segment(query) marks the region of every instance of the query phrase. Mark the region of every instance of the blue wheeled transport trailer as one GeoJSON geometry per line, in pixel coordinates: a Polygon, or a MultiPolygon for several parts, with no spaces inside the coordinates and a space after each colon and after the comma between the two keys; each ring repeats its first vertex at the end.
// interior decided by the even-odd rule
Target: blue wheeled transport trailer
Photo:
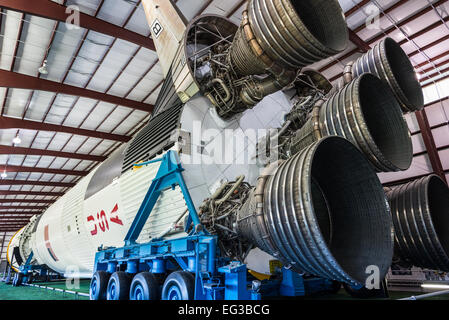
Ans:
{"type": "Polygon", "coordinates": [[[125,246],[120,248],[99,248],[95,258],[94,274],[90,286],[90,299],[95,300],[159,300],[259,300],[266,297],[285,296],[303,296],[308,293],[338,290],[341,285],[330,280],[304,277],[298,273],[282,268],[279,272],[279,276],[269,280],[259,281],[250,275],[245,264],[223,257],[217,244],[218,236],[209,234],[202,225],[183,178],[181,166],[176,152],[169,151],[161,158],[136,165],[143,166],[160,161],[160,167],[125,238],[125,246]],[[186,237],[174,239],[153,239],[147,243],[140,244],[136,242],[162,191],[179,186],[182,191],[189,213],[185,227],[186,237]]]}
{"type": "Polygon", "coordinates": [[[30,284],[37,279],[45,279],[44,282],[63,278],[62,276],[54,271],[49,269],[46,265],[42,265],[32,264],[31,261],[33,260],[34,254],[32,250],[26,259],[25,263],[21,264],[18,270],[14,275],[12,282],[11,281],[12,286],[20,286],[25,283],[30,284]]]}

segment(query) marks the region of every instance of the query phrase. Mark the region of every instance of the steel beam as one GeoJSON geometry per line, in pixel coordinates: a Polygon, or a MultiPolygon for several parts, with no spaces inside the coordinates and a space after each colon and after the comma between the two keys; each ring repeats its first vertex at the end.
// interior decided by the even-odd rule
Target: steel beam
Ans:
{"type": "Polygon", "coordinates": [[[13,209],[22,210],[46,210],[48,206],[17,206],[4,205],[0,206],[0,212],[4,211],[5,210],[13,209]]]}
{"type": "MultiPolygon", "coordinates": [[[[421,85],[422,83],[423,88],[429,86],[431,83],[432,85],[434,81],[437,82],[442,80],[439,80],[444,78],[444,77],[438,78],[441,74],[444,74],[448,72],[449,71],[449,67],[446,68],[438,70],[440,71],[438,72],[433,73],[435,74],[425,76],[421,79],[420,80],[421,85]],[[425,83],[427,81],[432,81],[428,83],[424,85],[424,81],[425,83]],[[434,79],[433,81],[431,80],[434,79]]],[[[436,66],[435,70],[437,70],[438,67],[436,66]]]]}
{"type": "MultiPolygon", "coordinates": [[[[3,250],[5,243],[6,236],[6,232],[3,232],[3,236],[1,241],[0,256],[0,261],[1,259],[1,258],[3,254],[3,250]]],[[[1,23],[1,19],[0,17],[0,21],[1,23]]]]}
{"type": "MultiPolygon", "coordinates": [[[[0,216],[5,215],[33,215],[42,213],[42,211],[0,211],[0,216]]],[[[27,208],[29,207],[25,207],[25,209],[27,208]]]]}
{"type": "MultiPolygon", "coordinates": [[[[394,10],[400,7],[410,1],[412,0],[399,0],[391,6],[387,8],[379,14],[379,19],[390,13],[394,10]]],[[[365,23],[363,23],[353,30],[357,33],[365,29],[367,24],[365,23]]],[[[370,0],[366,2],[370,3],[372,1],[370,0]]],[[[359,4],[355,7],[357,7],[361,4],[359,4]]]]}
{"type": "MultiPolygon", "coordinates": [[[[439,82],[445,80],[449,78],[449,75],[446,75],[446,76],[439,78],[436,80],[434,81],[438,83],[439,82]]],[[[433,80],[432,82],[430,82],[424,85],[422,85],[422,88],[426,88],[432,85],[434,85],[434,84],[433,80]]]]}
{"type": "Polygon", "coordinates": [[[18,217],[27,216],[25,217],[31,216],[42,213],[43,212],[38,211],[34,212],[30,211],[31,212],[23,211],[0,211],[0,218],[5,217],[9,217],[9,216],[14,217],[18,217]]]}
{"type": "Polygon", "coordinates": [[[13,222],[15,221],[11,221],[3,222],[5,221],[0,221],[0,228],[3,227],[7,227],[13,225],[13,226],[20,225],[25,225],[29,223],[29,221],[19,221],[13,222]]]}
{"type": "Polygon", "coordinates": [[[8,225],[0,225],[0,231],[2,232],[15,231],[10,229],[16,228],[18,228],[14,230],[18,230],[24,227],[27,224],[22,224],[18,223],[20,224],[8,225]],[[8,230],[5,230],[6,229],[8,230]]]}
{"type": "Polygon", "coordinates": [[[55,202],[55,200],[39,199],[0,199],[0,204],[9,203],[37,203],[46,204],[50,204],[55,202]]]}
{"type": "Polygon", "coordinates": [[[103,93],[79,87],[72,86],[27,75],[4,70],[0,70],[0,87],[25,89],[32,90],[38,90],[83,97],[106,102],[127,107],[138,110],[144,111],[150,113],[153,111],[154,107],[153,105],[103,93]]]}
{"type": "Polygon", "coordinates": [[[430,126],[427,115],[425,110],[415,112],[420,129],[423,139],[434,173],[441,177],[447,183],[444,170],[441,161],[432,132],[430,126]]]}
{"type": "Polygon", "coordinates": [[[15,226],[20,225],[24,225],[28,222],[23,221],[22,223],[22,221],[16,222],[13,221],[9,222],[4,222],[0,221],[0,227],[5,226],[10,226],[8,225],[15,226]]]}
{"type": "Polygon", "coordinates": [[[350,41],[354,43],[360,50],[363,53],[365,53],[371,49],[371,47],[363,40],[352,30],[349,28],[348,27],[349,37],[350,41]]]}
{"type": "Polygon", "coordinates": [[[7,117],[0,117],[0,129],[24,129],[42,131],[60,132],[83,136],[116,141],[123,142],[127,142],[131,140],[131,137],[90,130],[81,129],[73,127],[70,127],[34,121],[24,120],[7,117]]]}
{"type": "MultiPolygon", "coordinates": [[[[448,21],[449,23],[449,16],[447,16],[439,20],[425,28],[415,33],[409,37],[399,42],[400,45],[402,45],[406,43],[410,40],[413,40],[447,23],[448,21]]],[[[448,0],[444,0],[446,1],[448,0]]]]}
{"type": "MultiPolygon", "coordinates": [[[[423,62],[414,66],[417,69],[421,68],[436,61],[449,55],[449,50],[435,56],[433,57],[432,57],[428,60],[426,60],[423,62]]],[[[432,48],[437,45],[441,44],[445,39],[443,38],[439,39],[435,42],[431,44],[434,44],[429,48],[432,48]]],[[[413,54],[409,55],[412,56],[412,55],[413,54]]],[[[431,68],[434,69],[434,67],[431,68]]],[[[425,71],[428,72],[430,71],[425,71]]]]}
{"type": "Polygon", "coordinates": [[[93,155],[65,152],[49,150],[38,149],[30,148],[16,147],[0,145],[0,154],[7,154],[28,155],[49,156],[65,158],[92,161],[101,162],[107,159],[103,156],[97,156],[93,155]]]}
{"type": "MultiPolygon", "coordinates": [[[[445,74],[448,70],[449,72],[449,68],[445,68],[441,70],[438,72],[430,76],[427,76],[426,79],[421,80],[421,86],[424,88],[426,88],[434,84],[436,83],[434,82],[439,82],[447,79],[448,77],[449,79],[449,75],[446,75],[442,77],[439,78],[437,77],[442,75],[440,74],[445,74]],[[430,82],[423,84],[425,81],[429,81],[430,79],[430,82]]],[[[437,70],[436,68],[435,70],[437,70]]]]}
{"type": "MultiPolygon", "coordinates": [[[[372,38],[366,41],[369,45],[375,43],[387,35],[408,23],[412,21],[433,10],[433,7],[437,7],[447,2],[449,0],[440,0],[431,5],[429,5],[406,19],[403,20],[399,23],[388,28],[372,38]]],[[[338,62],[348,58],[357,53],[357,48],[346,53],[339,57],[336,57],[336,59],[330,63],[322,67],[318,72],[323,72],[328,69],[337,64],[338,62]]],[[[441,25],[444,22],[440,22],[441,25]]]]}
{"type": "Polygon", "coordinates": [[[21,180],[13,180],[3,179],[5,180],[0,180],[0,185],[22,185],[43,186],[58,187],[69,188],[73,187],[77,184],[74,183],[56,182],[39,181],[21,180]]]}
{"type": "MultiPolygon", "coordinates": [[[[449,64],[449,59],[448,59],[434,65],[434,66],[427,68],[418,72],[422,75],[424,75],[432,71],[436,71],[436,69],[449,64]]],[[[430,79],[434,75],[428,75],[423,78],[430,79]]],[[[445,56],[449,56],[449,51],[447,51],[445,56]]],[[[437,75],[440,73],[436,72],[435,75],[437,75]]],[[[444,73],[442,72],[444,71],[440,70],[441,73],[444,73]]],[[[422,82],[422,79],[421,80],[422,82]]]]}
{"type": "Polygon", "coordinates": [[[231,10],[227,15],[227,18],[229,18],[233,16],[237,11],[237,10],[243,6],[243,4],[248,0],[242,0],[238,2],[231,10]]]}
{"type": "Polygon", "coordinates": [[[20,191],[4,190],[0,190],[0,195],[21,195],[40,196],[46,196],[59,197],[64,195],[66,193],[62,192],[45,192],[25,191],[20,191]]]}
{"type": "MultiPolygon", "coordinates": [[[[436,46],[449,39],[449,35],[446,35],[426,45],[421,47],[408,55],[411,57],[412,57],[419,54],[424,51],[432,48],[436,46]]],[[[427,64],[429,64],[433,62],[441,57],[447,56],[449,51],[445,51],[443,54],[438,57],[434,57],[429,59],[430,60],[426,60],[427,64]]]]}
{"type": "Polygon", "coordinates": [[[347,18],[352,15],[354,14],[361,8],[367,4],[370,3],[370,0],[363,0],[355,6],[350,9],[349,10],[345,12],[345,17],[347,18]]]}
{"type": "MultiPolygon", "coordinates": [[[[438,147],[437,150],[439,152],[449,150],[449,145],[443,145],[445,146],[438,147]]],[[[421,156],[427,154],[427,151],[423,151],[421,152],[416,153],[413,155],[414,157],[421,156]]]]}
{"type": "Polygon", "coordinates": [[[64,170],[62,169],[41,168],[35,167],[13,166],[9,165],[5,166],[6,165],[0,165],[0,171],[13,172],[35,172],[40,173],[57,174],[66,175],[81,176],[85,176],[90,172],[86,171],[64,170]]]}
{"type": "MultiPolygon", "coordinates": [[[[0,7],[10,10],[16,11],[66,23],[74,12],[67,11],[67,7],[51,1],[45,0],[0,0],[0,7]]],[[[146,48],[150,50],[155,51],[154,43],[152,39],[105,21],[79,11],[79,26],[83,28],[124,40],[146,48]]]]}

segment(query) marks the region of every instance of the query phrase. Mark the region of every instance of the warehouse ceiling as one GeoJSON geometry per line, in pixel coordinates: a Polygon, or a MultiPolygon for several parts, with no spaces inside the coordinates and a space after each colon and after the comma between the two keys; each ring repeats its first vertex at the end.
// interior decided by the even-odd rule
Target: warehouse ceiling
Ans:
{"type": "MultiPolygon", "coordinates": [[[[14,231],[25,225],[31,216],[44,210],[123,143],[129,140],[148,120],[162,84],[162,71],[159,65],[144,12],[139,0],[0,0],[1,15],[0,56],[0,173],[4,173],[0,183],[0,232],[14,231]],[[81,11],[80,29],[68,29],[65,20],[67,16],[66,9],[75,6],[81,11]]],[[[434,172],[449,179],[449,50],[449,0],[432,1],[428,0],[340,0],[351,32],[351,43],[347,52],[312,66],[334,81],[339,77],[346,63],[356,58],[386,36],[390,36],[400,43],[412,60],[425,91],[427,105],[425,112],[406,116],[413,138],[415,156],[412,168],[405,172],[381,175],[382,181],[389,185],[401,183],[434,172]]],[[[238,24],[246,1],[238,0],[179,0],[175,2],[189,21],[202,12],[226,16],[238,24]]]]}

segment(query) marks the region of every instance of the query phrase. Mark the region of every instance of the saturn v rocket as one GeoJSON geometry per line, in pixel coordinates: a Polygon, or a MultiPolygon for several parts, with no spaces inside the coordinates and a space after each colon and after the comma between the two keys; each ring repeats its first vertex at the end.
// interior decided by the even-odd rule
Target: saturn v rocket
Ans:
{"type": "MultiPolygon", "coordinates": [[[[134,165],[160,156],[169,150],[176,150],[184,170],[183,175],[191,197],[205,226],[227,239],[222,251],[229,255],[239,255],[232,251],[244,242],[248,251],[243,257],[252,271],[267,273],[268,259],[276,259],[296,270],[350,283],[361,283],[367,266],[376,264],[384,276],[390,266],[393,253],[393,227],[389,205],[376,172],[407,170],[411,163],[412,155],[411,139],[402,113],[418,110],[423,106],[422,93],[408,58],[392,39],[383,40],[371,51],[346,68],[342,82],[334,88],[321,74],[305,67],[340,53],[347,47],[348,33],[343,13],[337,0],[317,1],[249,0],[240,27],[218,15],[203,15],[188,23],[172,2],[164,0],[142,0],[165,78],[153,115],[146,126],[129,143],[124,145],[39,216],[34,216],[28,225],[16,234],[9,245],[8,258],[10,262],[15,247],[24,261],[33,252],[33,264],[45,265],[58,273],[92,277],[95,253],[101,248],[123,246],[126,234],[158,169],[157,163],[142,167],[134,165]],[[219,195],[227,186],[233,186],[226,195],[219,195]],[[229,197],[240,193],[238,200],[231,203],[229,197]]],[[[153,239],[185,237],[183,223],[187,210],[181,189],[163,191],[137,242],[143,243],[153,239]]]]}

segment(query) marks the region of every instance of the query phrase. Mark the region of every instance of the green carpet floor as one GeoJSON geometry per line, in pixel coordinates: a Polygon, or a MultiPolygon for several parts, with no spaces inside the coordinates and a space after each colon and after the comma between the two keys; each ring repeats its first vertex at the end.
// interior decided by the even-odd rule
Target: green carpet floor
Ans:
{"type": "MultiPolygon", "coordinates": [[[[88,297],[81,296],[77,296],[73,294],[65,293],[54,291],[49,290],[41,288],[21,286],[22,287],[14,287],[10,285],[6,285],[4,282],[0,282],[0,300],[88,300],[88,297]]],[[[67,289],[65,282],[57,282],[53,283],[39,283],[39,285],[44,286],[55,288],[63,289],[67,289]]],[[[89,281],[82,280],[80,284],[80,289],[70,289],[71,291],[75,291],[85,293],[89,293],[89,281]]]]}

